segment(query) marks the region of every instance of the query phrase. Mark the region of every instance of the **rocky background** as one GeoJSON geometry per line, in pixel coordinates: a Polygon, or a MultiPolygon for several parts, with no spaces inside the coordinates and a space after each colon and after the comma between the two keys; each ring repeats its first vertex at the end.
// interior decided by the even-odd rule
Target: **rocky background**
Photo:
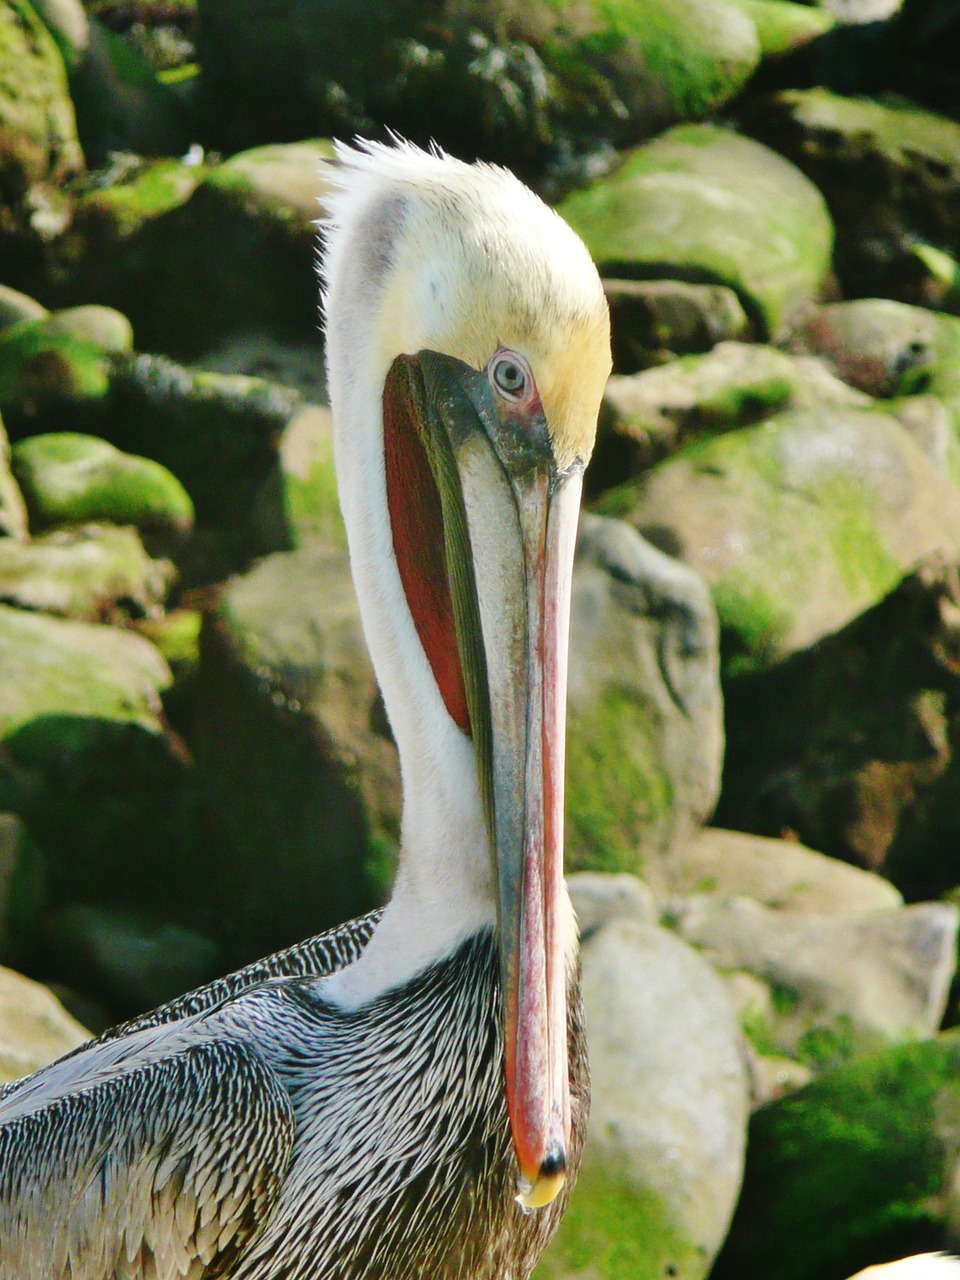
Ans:
{"type": "Polygon", "coordinates": [[[400,134],[510,165],[555,204],[586,239],[607,281],[616,349],[577,556],[570,697],[568,855],[582,932],[596,1099],[582,1183],[541,1280],[838,1280],[870,1262],[960,1243],[960,1028],[954,981],[960,876],[960,15],[957,0],[444,0],[0,0],[0,696],[0,1000],[0,1074],[12,1079],[116,1020],[382,901],[395,858],[400,796],[395,752],[362,641],[336,502],[313,271],[315,218],[329,136],[400,134]]]}

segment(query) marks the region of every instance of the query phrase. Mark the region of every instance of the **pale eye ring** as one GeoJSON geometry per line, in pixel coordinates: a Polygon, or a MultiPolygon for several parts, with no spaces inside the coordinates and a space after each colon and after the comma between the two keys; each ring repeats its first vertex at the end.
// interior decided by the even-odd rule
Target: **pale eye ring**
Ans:
{"type": "Polygon", "coordinates": [[[524,361],[513,353],[503,352],[495,357],[490,367],[490,376],[495,389],[503,396],[512,401],[520,401],[526,396],[529,385],[529,375],[524,361]]]}

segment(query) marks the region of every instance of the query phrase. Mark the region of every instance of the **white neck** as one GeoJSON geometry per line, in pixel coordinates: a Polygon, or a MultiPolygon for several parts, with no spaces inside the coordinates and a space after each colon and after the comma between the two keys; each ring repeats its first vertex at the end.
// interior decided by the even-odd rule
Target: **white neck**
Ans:
{"type": "MultiPolygon", "coordinates": [[[[399,869],[393,895],[382,920],[358,962],[325,982],[325,996],[349,1006],[362,1004],[453,951],[459,942],[496,920],[496,892],[492,856],[483,817],[473,744],[449,716],[414,626],[395,559],[385,484],[382,390],[390,364],[397,353],[376,326],[382,309],[363,260],[363,245],[345,245],[327,284],[327,352],[338,486],[348,537],[351,565],[365,633],[399,751],[404,798],[399,869]]],[[[410,333],[407,349],[419,350],[418,334],[410,333]]]]}

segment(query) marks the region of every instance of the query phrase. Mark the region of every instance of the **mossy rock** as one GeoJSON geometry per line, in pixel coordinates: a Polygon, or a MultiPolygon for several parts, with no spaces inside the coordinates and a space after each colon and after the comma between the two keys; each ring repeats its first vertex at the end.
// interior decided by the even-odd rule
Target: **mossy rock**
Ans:
{"type": "Polygon", "coordinates": [[[728,675],[763,668],[833,632],[887,595],[920,559],[940,553],[951,561],[960,551],[960,506],[954,484],[932,463],[898,422],[883,414],[854,409],[790,411],[757,425],[689,444],[641,478],[605,495],[598,505],[605,514],[625,517],[662,548],[680,556],[707,579],[720,617],[725,670],[728,675]]]}
{"type": "Polygon", "coordinates": [[[732,0],[755,24],[763,58],[776,58],[795,52],[836,26],[836,17],[824,10],[788,0],[732,0]]]}
{"type": "Polygon", "coordinates": [[[27,534],[27,515],[22,496],[10,469],[10,450],[5,428],[0,420],[0,537],[24,538],[27,534]]]}
{"type": "Polygon", "coordinates": [[[817,299],[830,267],[834,231],[823,197],[802,173],[776,153],[715,124],[680,126],[626,155],[617,171],[563,200],[559,211],[581,235],[605,273],[643,277],[674,275],[732,286],[765,335],[781,335],[793,316],[817,299]]]}
{"type": "Polygon", "coordinates": [[[83,170],[83,158],[77,138],[74,114],[64,64],[54,40],[27,0],[4,0],[0,7],[0,152],[0,189],[6,194],[0,211],[0,278],[16,284],[23,271],[24,248],[33,248],[69,218],[69,204],[59,187],[83,170]]]}
{"type": "Polygon", "coordinates": [[[518,5],[505,0],[438,4],[419,1],[399,7],[339,2],[309,9],[293,0],[202,0],[199,55],[204,71],[205,114],[211,139],[227,150],[311,134],[333,136],[376,133],[383,124],[425,145],[433,137],[454,154],[471,154],[507,164],[530,180],[577,168],[589,153],[638,141],[679,120],[702,117],[719,108],[740,90],[760,60],[756,24],[730,0],[589,0],[575,6],[551,0],[518,5]]]}
{"type": "Polygon", "coordinates": [[[583,516],[574,572],[566,775],[566,848],[569,868],[577,870],[640,872],[656,879],[658,862],[707,816],[716,800],[722,751],[721,701],[719,688],[716,617],[704,586],[690,571],[648,545],[623,523],[583,516]]]}
{"type": "Polygon", "coordinates": [[[108,392],[110,381],[111,353],[100,343],[58,324],[55,315],[38,320],[18,323],[0,332],[0,412],[4,413],[14,434],[21,434],[25,426],[52,408],[61,413],[64,407],[102,401],[108,392]]]}
{"type": "Polygon", "coordinates": [[[22,439],[12,450],[12,467],[27,505],[31,524],[36,530],[58,525],[100,521],[132,525],[144,531],[184,533],[193,526],[193,505],[183,486],[165,467],[150,459],[124,454],[103,439],[71,433],[55,433],[22,439]]]}
{"type": "MultiPolygon", "coordinates": [[[[919,108],[914,102],[849,96],[815,88],[755,97],[738,114],[739,127],[797,164],[822,191],[837,225],[836,268],[848,297],[881,296],[921,305],[935,301],[939,291],[929,267],[917,253],[918,245],[952,253],[960,236],[960,122],[919,108]]],[[[898,46],[893,63],[903,55],[898,46]]]]}
{"type": "Polygon", "coordinates": [[[855,1062],[758,1111],[751,1120],[745,1185],[727,1242],[712,1271],[712,1280],[741,1280],[746,1276],[767,1276],[782,1280],[842,1280],[870,1262],[945,1247],[944,1194],[955,1158],[957,1126],[960,1110],[960,1033],[951,1032],[931,1041],[895,1048],[855,1062]]]}
{"type": "Polygon", "coordinates": [[[45,534],[29,542],[0,539],[0,602],[86,621],[121,621],[158,614],[175,575],[172,564],[149,557],[135,529],[87,526],[45,534]]]}
{"type": "Polygon", "coordinates": [[[33,958],[38,939],[42,913],[46,903],[46,862],[43,852],[19,818],[10,813],[0,813],[0,962],[7,965],[23,965],[33,958]]]}
{"type": "Polygon", "coordinates": [[[171,902],[184,908],[193,856],[192,777],[181,745],[169,737],[163,717],[161,697],[171,684],[170,669],[155,648],[139,636],[115,628],[57,618],[0,605],[0,808],[20,815],[48,855],[50,899],[116,902],[158,908],[171,902]]]}

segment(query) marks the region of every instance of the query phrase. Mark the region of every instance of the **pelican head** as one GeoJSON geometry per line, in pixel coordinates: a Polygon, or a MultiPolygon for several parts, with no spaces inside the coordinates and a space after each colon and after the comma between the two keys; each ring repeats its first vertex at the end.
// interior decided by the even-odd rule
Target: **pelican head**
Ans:
{"type": "Polygon", "coordinates": [[[601,396],[610,368],[609,320],[599,277],[582,242],[557,215],[505,170],[399,146],[339,147],[323,259],[328,368],[339,488],[365,630],[400,753],[404,790],[401,860],[393,902],[407,904],[406,964],[412,973],[484,924],[494,924],[499,936],[507,1104],[518,1169],[518,1199],[528,1209],[548,1204],[563,1186],[570,1129],[565,983],[576,952],[575,928],[562,879],[564,730],[570,590],[582,471],[592,451],[601,396]]]}

